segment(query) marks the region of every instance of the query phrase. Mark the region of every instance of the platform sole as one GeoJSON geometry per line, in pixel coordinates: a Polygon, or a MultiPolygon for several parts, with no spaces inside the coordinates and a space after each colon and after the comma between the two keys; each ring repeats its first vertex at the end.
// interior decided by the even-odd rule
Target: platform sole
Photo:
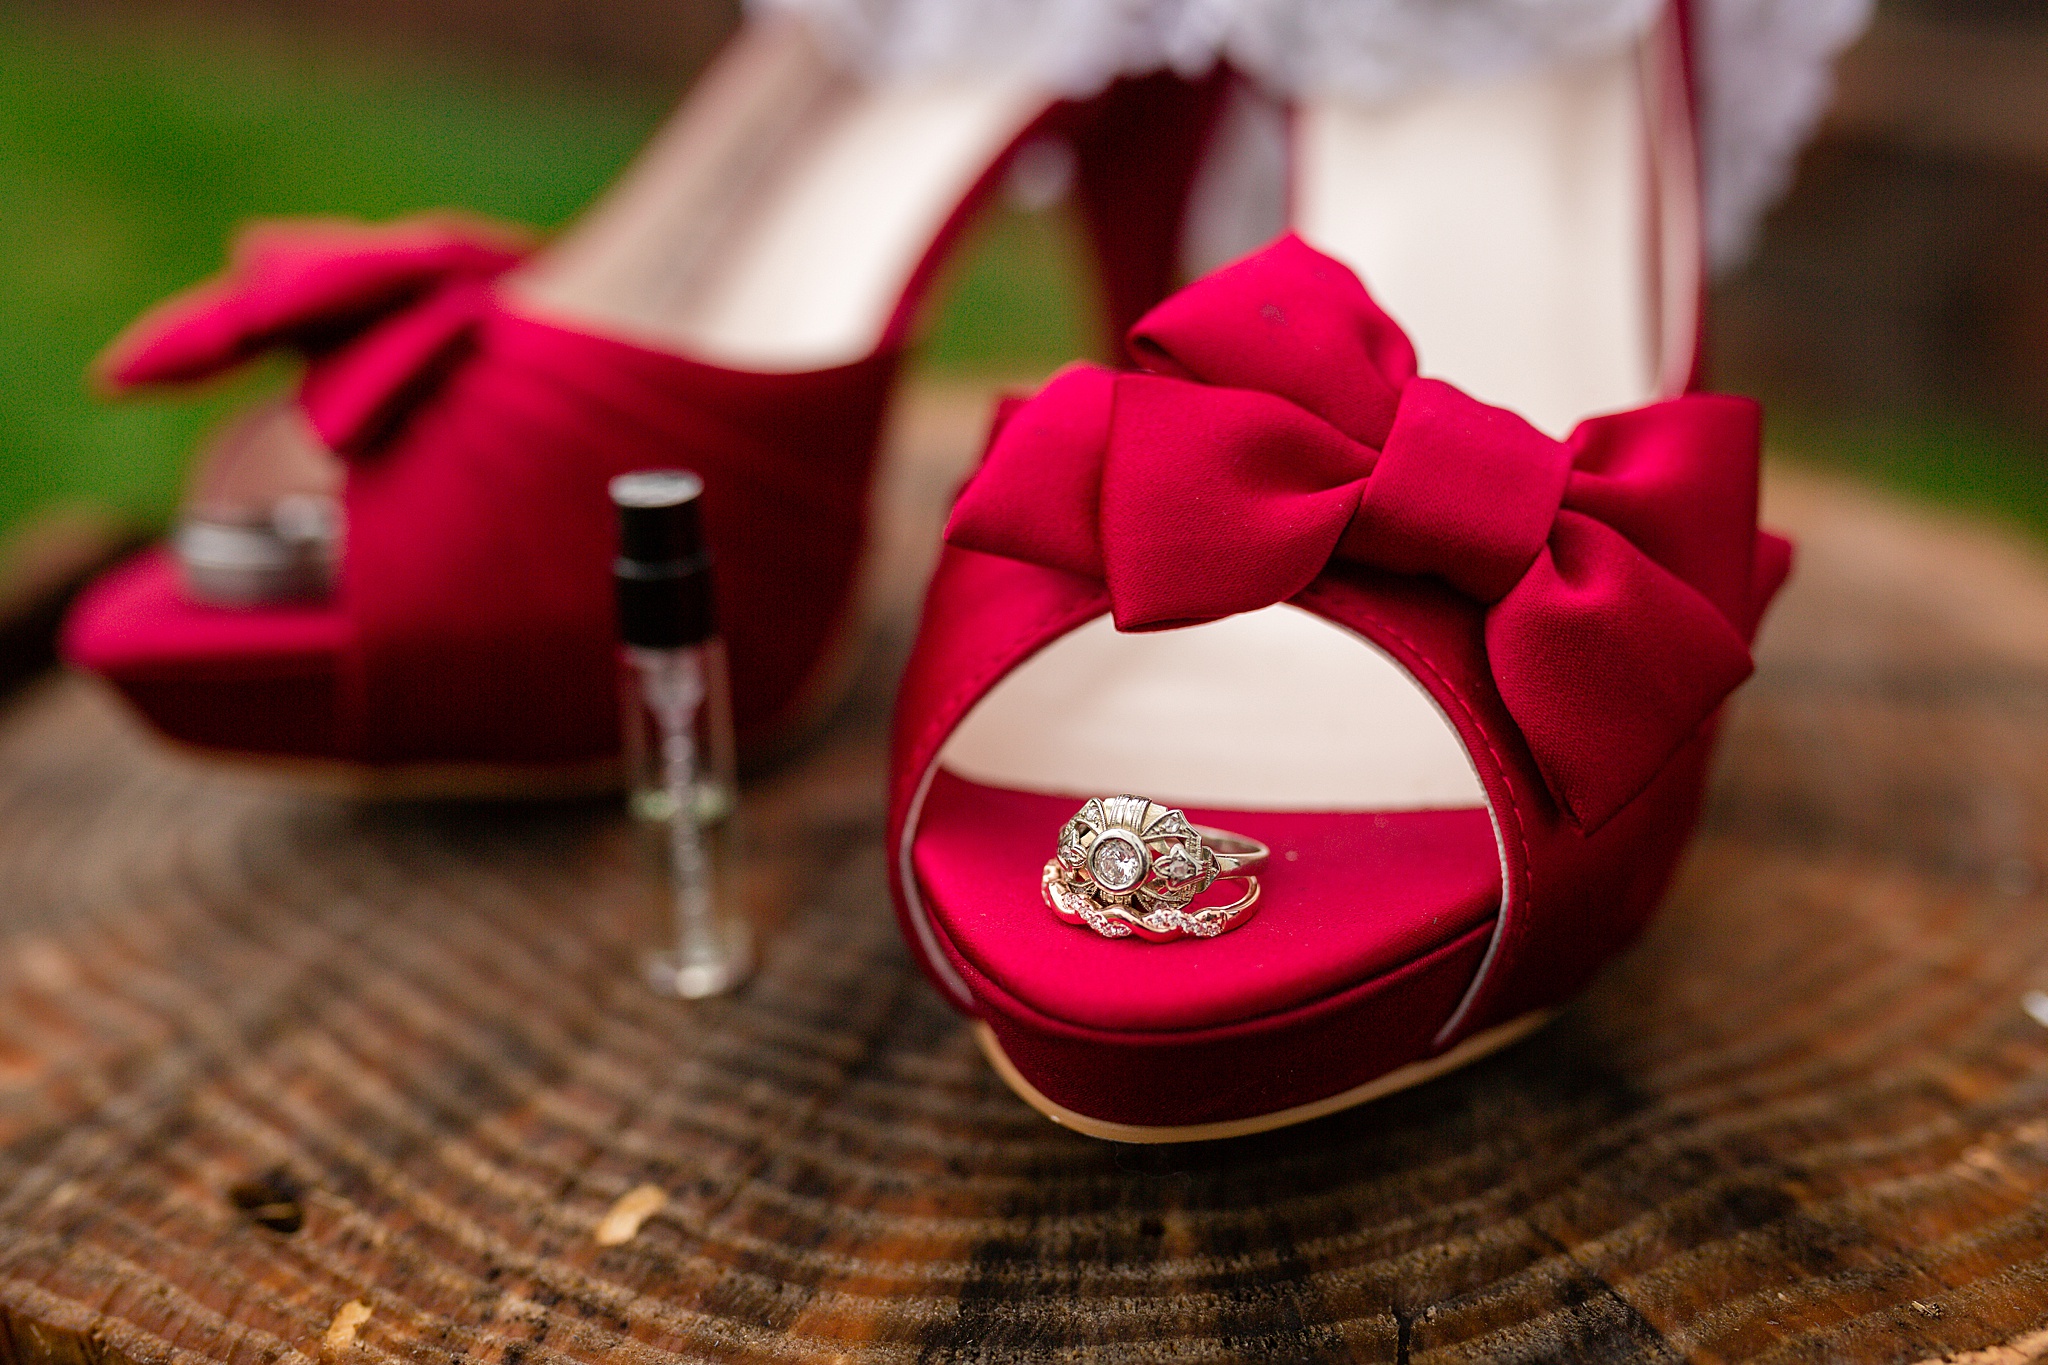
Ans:
{"type": "Polygon", "coordinates": [[[989,1062],[1008,1087],[1030,1106],[1055,1123],[1091,1137],[1111,1141],[1144,1144],[1199,1142],[1246,1136],[1314,1120],[1424,1083],[1481,1059],[1528,1036],[1555,1017],[1556,1009],[1535,1010],[1466,1039],[1442,1054],[1408,1064],[1372,1080],[1326,1098],[1247,1118],[1186,1125],[1140,1125],[1115,1122],[1082,1115],[1048,1098],[1017,1070],[989,1025],[977,1020],[973,1025],[974,1037],[989,1062]]]}

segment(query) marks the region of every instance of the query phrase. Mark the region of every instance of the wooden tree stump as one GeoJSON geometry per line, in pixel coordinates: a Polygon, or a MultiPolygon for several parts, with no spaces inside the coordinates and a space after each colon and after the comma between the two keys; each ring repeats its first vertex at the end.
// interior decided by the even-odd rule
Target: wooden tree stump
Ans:
{"type": "Polygon", "coordinates": [[[38,682],[0,716],[0,1361],[1284,1360],[1498,1361],[2034,1359],[2048,1349],[2048,1030],[2022,1004],[2048,977],[2048,568],[2018,547],[1803,475],[1775,479],[1775,519],[1804,538],[1804,557],[1734,716],[1706,830],[1650,936],[1551,1028],[1481,1065],[1361,1110],[1263,1138],[1184,1148],[1113,1147],[1055,1129],[1008,1095],[906,957],[888,911],[879,846],[888,683],[908,632],[908,596],[979,405],[953,425],[927,400],[899,443],[941,452],[897,466],[883,630],[855,696],[813,748],[751,789],[752,886],[776,935],[762,976],[735,1000],[693,1006],[651,998],[629,970],[637,869],[611,802],[546,807],[368,806],[294,792],[164,755],[85,682],[38,682]]]}

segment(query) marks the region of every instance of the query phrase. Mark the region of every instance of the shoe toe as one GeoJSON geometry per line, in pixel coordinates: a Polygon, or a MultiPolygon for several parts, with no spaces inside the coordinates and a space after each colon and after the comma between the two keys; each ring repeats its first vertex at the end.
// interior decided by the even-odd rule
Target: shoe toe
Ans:
{"type": "Polygon", "coordinates": [[[358,746],[349,731],[346,676],[355,631],[347,613],[334,601],[227,608],[191,601],[181,587],[175,561],[167,549],[156,548],[139,555],[93,584],[73,608],[60,645],[64,661],[110,682],[152,725],[172,739],[209,748],[308,758],[350,758],[358,746]]]}
{"type": "Polygon", "coordinates": [[[1236,1121],[1312,1103],[1429,1056],[1486,951],[1501,901],[1500,861],[1485,809],[1370,812],[1234,812],[1188,809],[1190,820],[1260,840],[1272,848],[1256,915],[1220,937],[1163,943],[1107,938],[1057,919],[1041,900],[1038,876],[1062,826],[1084,799],[985,787],[941,770],[927,796],[911,856],[922,903],[1008,1060],[1038,1095],[1092,1121],[1150,1126],[1236,1121]]]}

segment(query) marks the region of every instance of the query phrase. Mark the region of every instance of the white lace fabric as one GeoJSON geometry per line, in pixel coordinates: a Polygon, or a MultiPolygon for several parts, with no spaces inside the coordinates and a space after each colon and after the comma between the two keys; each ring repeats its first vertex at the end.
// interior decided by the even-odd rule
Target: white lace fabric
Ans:
{"type": "Polygon", "coordinates": [[[1702,114],[1702,168],[1706,191],[1706,226],[1710,260],[1718,269],[1736,264],[1749,253],[1762,214],[1789,185],[1795,157],[1824,112],[1832,92],[1833,58],[1868,26],[1874,0],[1699,0],[1696,11],[1702,114]]]}
{"type": "MultiPolygon", "coordinates": [[[[1022,68],[1063,94],[1085,97],[1119,75],[1171,68],[1192,76],[1225,59],[1280,96],[1323,94],[1376,103],[1439,83],[1495,77],[1599,52],[1639,36],[1660,12],[1664,0],[748,0],[750,11],[798,13],[847,64],[876,80],[1022,68]]],[[[1868,21],[1872,0],[1697,0],[1703,104],[1702,135],[1709,255],[1723,267],[1745,253],[1760,215],[1789,179],[1790,163],[1826,104],[1831,61],[1868,21]]]]}

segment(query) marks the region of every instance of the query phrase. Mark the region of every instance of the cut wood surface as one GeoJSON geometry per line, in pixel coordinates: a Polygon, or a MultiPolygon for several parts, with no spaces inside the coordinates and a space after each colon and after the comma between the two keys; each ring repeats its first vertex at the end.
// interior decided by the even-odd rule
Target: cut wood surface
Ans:
{"type": "Polygon", "coordinates": [[[0,1361],[1311,1361],[2031,1361],[2048,1351],[2048,1034],[2025,1004],[2048,979],[2048,565],[2019,543],[1805,474],[1775,477],[1771,512],[1804,541],[1800,572],[1766,631],[1760,672],[1735,705],[1705,829],[1654,929],[1549,1029],[1479,1065],[1361,1110],[1261,1138],[1179,1148],[1115,1147],[1056,1129],[1009,1095],[908,960],[889,913],[879,847],[888,693],[944,499],[977,440],[981,402],[926,391],[898,422],[874,642],[854,694],[806,750],[750,787],[750,890],[773,937],[763,972],[738,998],[696,1006],[652,998],[629,969],[640,874],[615,806],[353,805],[167,755],[86,682],[41,680],[0,712],[0,1361]]]}

